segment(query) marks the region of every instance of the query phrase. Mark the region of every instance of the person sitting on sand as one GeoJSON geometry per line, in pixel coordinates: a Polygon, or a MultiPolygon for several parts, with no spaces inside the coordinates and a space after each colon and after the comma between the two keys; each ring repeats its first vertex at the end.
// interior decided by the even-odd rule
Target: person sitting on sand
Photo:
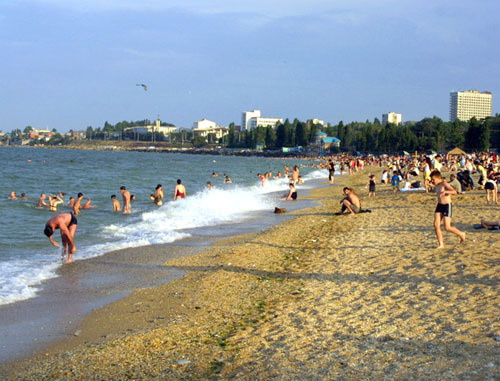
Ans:
{"type": "Polygon", "coordinates": [[[361,203],[359,198],[353,190],[353,189],[348,187],[344,187],[343,192],[346,196],[341,202],[342,205],[341,210],[341,214],[348,210],[350,215],[354,215],[360,212],[361,210],[361,203]]]}
{"type": "Polygon", "coordinates": [[[480,222],[480,226],[483,228],[490,229],[492,230],[500,228],[500,221],[486,221],[483,219],[481,219],[480,222]]]}
{"type": "Polygon", "coordinates": [[[64,249],[62,259],[64,259],[67,254],[67,259],[66,263],[70,263],[72,260],[72,256],[76,251],[76,247],[74,242],[74,238],[77,228],[77,218],[71,213],[61,213],[54,216],[48,220],[45,226],[44,233],[49,239],[49,240],[54,246],[59,247],[59,243],[55,242],[52,237],[56,229],[60,229],[61,238],[64,249]]]}
{"type": "Polygon", "coordinates": [[[178,199],[184,199],[187,195],[187,193],[185,187],[182,183],[181,179],[177,179],[177,184],[174,189],[174,201],[178,199]]]}
{"type": "Polygon", "coordinates": [[[16,199],[18,198],[15,192],[11,192],[8,198],[9,199],[16,199]]]}
{"type": "Polygon", "coordinates": [[[60,195],[51,195],[49,198],[49,210],[53,212],[56,212],[57,210],[57,206],[64,203],[64,201],[58,196],[60,195]]]}
{"type": "Polygon", "coordinates": [[[288,194],[281,200],[294,201],[297,199],[297,191],[293,183],[294,182],[290,182],[289,187],[290,188],[288,194]]]}
{"type": "Polygon", "coordinates": [[[113,212],[117,212],[121,211],[121,207],[120,202],[116,199],[116,195],[114,193],[111,197],[113,208],[113,212]]]}
{"type": "Polygon", "coordinates": [[[435,186],[435,191],[437,196],[438,202],[434,215],[434,225],[436,237],[438,241],[438,249],[444,248],[444,244],[443,235],[441,229],[441,223],[444,222],[445,230],[453,233],[460,237],[461,242],[464,242],[466,238],[464,233],[451,225],[452,211],[452,204],[451,195],[457,194],[456,190],[442,178],[440,171],[435,170],[430,173],[431,184],[435,186]]]}
{"type": "Polygon", "coordinates": [[[47,207],[50,205],[45,201],[46,199],[46,194],[42,193],[40,197],[37,202],[36,207],[47,207]]]}
{"type": "Polygon", "coordinates": [[[462,192],[462,188],[461,184],[456,177],[455,173],[450,175],[450,180],[449,184],[456,190],[458,194],[461,194],[462,192]]]}

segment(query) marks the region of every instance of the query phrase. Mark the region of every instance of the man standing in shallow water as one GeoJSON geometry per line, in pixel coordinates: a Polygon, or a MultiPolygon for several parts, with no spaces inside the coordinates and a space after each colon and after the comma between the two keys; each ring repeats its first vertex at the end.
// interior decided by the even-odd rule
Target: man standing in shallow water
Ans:
{"type": "Polygon", "coordinates": [[[438,242],[438,249],[445,248],[441,227],[441,223],[444,222],[445,230],[453,233],[460,237],[461,242],[465,241],[466,237],[465,233],[452,226],[451,227],[452,209],[452,204],[451,195],[457,194],[457,191],[443,179],[439,171],[435,170],[430,174],[431,183],[435,185],[435,189],[438,199],[438,203],[434,215],[434,226],[436,235],[438,242]]]}
{"type": "Polygon", "coordinates": [[[72,262],[72,256],[76,251],[76,247],[74,242],[74,238],[77,228],[77,218],[71,213],[60,213],[48,220],[45,226],[44,233],[49,239],[49,240],[54,246],[59,247],[59,243],[55,242],[52,237],[56,229],[60,229],[61,238],[64,249],[62,259],[64,259],[67,254],[67,259],[66,264],[72,262]]]}
{"type": "Polygon", "coordinates": [[[126,214],[131,213],[131,202],[130,204],[131,199],[130,192],[126,190],[126,188],[125,186],[121,186],[120,189],[120,193],[122,194],[123,200],[123,213],[126,214]]]}

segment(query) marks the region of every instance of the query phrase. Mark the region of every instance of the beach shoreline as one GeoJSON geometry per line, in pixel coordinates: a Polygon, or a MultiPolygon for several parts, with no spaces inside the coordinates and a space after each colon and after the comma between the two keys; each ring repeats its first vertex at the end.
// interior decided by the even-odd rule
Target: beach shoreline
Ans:
{"type": "Polygon", "coordinates": [[[92,312],[79,327],[81,333],[26,361],[10,364],[2,369],[8,379],[156,378],[160,379],[197,378],[279,379],[286,378],[342,378],[457,379],[493,378],[498,375],[498,281],[499,259],[496,233],[470,230],[479,213],[496,212],[485,208],[483,192],[457,197],[456,225],[468,233],[468,242],[461,246],[446,234],[447,249],[436,251],[432,225],[434,195],[422,193],[392,193],[389,187],[381,187],[376,199],[366,199],[365,183],[369,170],[338,181],[353,187],[363,196],[363,206],[373,212],[354,216],[335,216],[341,195],[340,186],[312,190],[312,195],[321,205],[295,212],[296,217],[264,231],[219,241],[200,254],[167,262],[166,267],[187,272],[184,277],[151,289],[136,290],[132,295],[92,312]]]}
{"type": "MultiPolygon", "coordinates": [[[[45,281],[37,295],[32,298],[0,306],[0,331],[3,336],[0,355],[0,364],[7,364],[13,361],[19,361],[51,346],[51,342],[57,342],[78,332],[78,324],[92,311],[125,297],[138,288],[153,287],[183,276],[184,272],[160,266],[170,259],[193,255],[207,249],[213,242],[237,235],[260,231],[292,217],[290,214],[273,214],[269,212],[259,212],[255,217],[247,216],[244,220],[228,224],[219,224],[211,228],[182,230],[190,236],[167,244],[133,247],[111,251],[99,256],[76,261],[68,266],[63,266],[57,270],[58,276],[45,281]]],[[[311,203],[304,199],[290,206],[294,210],[311,207],[311,203]]],[[[309,190],[303,189],[301,194],[305,196],[309,190]]],[[[313,180],[313,186],[321,186],[313,180]]]]}

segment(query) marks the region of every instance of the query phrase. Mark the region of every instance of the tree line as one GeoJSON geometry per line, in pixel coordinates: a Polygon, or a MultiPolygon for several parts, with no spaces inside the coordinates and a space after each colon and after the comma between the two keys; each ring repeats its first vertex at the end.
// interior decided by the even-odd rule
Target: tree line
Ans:
{"type": "Polygon", "coordinates": [[[248,131],[239,132],[235,130],[234,125],[230,125],[226,143],[230,147],[255,148],[258,143],[264,144],[265,148],[270,149],[299,146],[306,147],[315,143],[317,132],[324,132],[329,136],[336,137],[341,140],[339,150],[345,152],[349,151],[370,152],[378,153],[404,151],[419,151],[432,150],[441,152],[455,147],[459,147],[466,150],[485,151],[491,148],[500,149],[500,114],[481,120],[473,118],[466,122],[461,121],[445,122],[437,117],[425,118],[420,121],[404,125],[382,124],[376,117],[373,122],[368,120],[364,122],[352,122],[346,125],[341,121],[336,125],[329,125],[325,126],[309,122],[303,122],[296,119],[291,123],[288,119],[272,127],[258,127],[248,131]]]}
{"type": "MultiPolygon", "coordinates": [[[[167,141],[175,143],[191,143],[198,148],[211,144],[218,144],[232,148],[242,148],[255,149],[258,144],[269,150],[300,146],[306,148],[316,143],[316,132],[323,132],[342,141],[339,147],[331,147],[333,151],[351,152],[355,151],[379,153],[405,151],[409,152],[431,150],[442,152],[455,147],[459,147],[467,151],[486,151],[491,148],[500,150],[500,113],[492,117],[480,120],[473,118],[468,121],[445,122],[436,116],[425,118],[417,122],[407,123],[403,126],[391,124],[382,124],[377,117],[372,121],[344,123],[341,121],[335,125],[314,124],[311,120],[305,122],[297,119],[291,121],[287,119],[283,122],[271,127],[259,127],[246,131],[238,131],[234,123],[230,123],[227,135],[218,140],[211,134],[207,137],[196,136],[191,130],[181,130],[165,136],[157,131],[154,137],[149,134],[134,137],[132,133],[123,133],[126,128],[136,126],[144,126],[153,124],[149,119],[137,121],[123,121],[113,125],[106,121],[102,127],[87,127],[85,134],[88,140],[125,139],[167,141]]],[[[41,139],[35,142],[42,144],[68,144],[71,139],[60,134],[54,129],[55,135],[47,142],[41,139]]],[[[20,139],[34,129],[28,125],[23,131],[16,129],[11,132],[11,139],[20,139]]],[[[162,122],[161,126],[174,126],[173,124],[162,122]]]]}

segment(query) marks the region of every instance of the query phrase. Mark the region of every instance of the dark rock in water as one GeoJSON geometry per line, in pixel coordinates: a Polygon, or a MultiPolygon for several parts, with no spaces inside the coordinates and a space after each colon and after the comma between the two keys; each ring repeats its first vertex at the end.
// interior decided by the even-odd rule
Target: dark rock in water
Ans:
{"type": "Polygon", "coordinates": [[[278,214],[285,213],[286,213],[286,209],[285,208],[281,208],[275,207],[274,213],[278,214]]]}

